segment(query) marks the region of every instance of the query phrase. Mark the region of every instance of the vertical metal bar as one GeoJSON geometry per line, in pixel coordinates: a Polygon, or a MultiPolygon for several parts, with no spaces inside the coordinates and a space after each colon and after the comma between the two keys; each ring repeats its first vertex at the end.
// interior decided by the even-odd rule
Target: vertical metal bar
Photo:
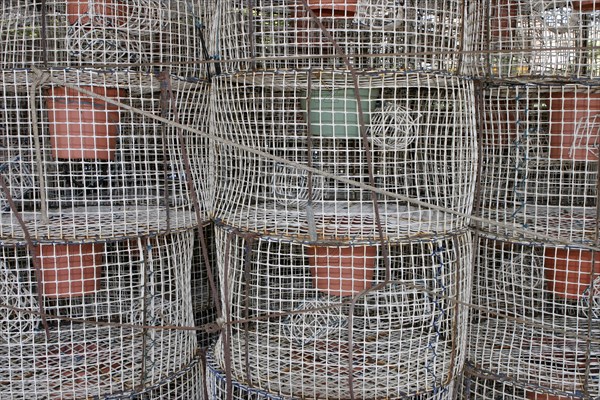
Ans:
{"type": "Polygon", "coordinates": [[[49,222],[47,198],[47,190],[46,179],[47,175],[45,165],[43,158],[41,142],[39,132],[39,122],[37,113],[36,94],[39,85],[43,84],[44,77],[43,73],[35,72],[37,77],[30,88],[29,97],[29,112],[34,142],[36,162],[36,173],[39,183],[41,220],[43,224],[48,224],[49,222]]]}
{"type": "MultiPolygon", "coordinates": [[[[171,208],[169,184],[169,161],[167,146],[167,133],[166,133],[168,126],[166,123],[161,123],[162,160],[163,174],[163,200],[165,208],[167,225],[166,229],[166,233],[169,233],[171,228],[171,208]]],[[[171,107],[175,107],[175,105],[171,104],[172,96],[169,75],[169,69],[165,68],[159,75],[160,85],[160,105],[161,117],[168,119],[171,107]]]]}
{"type": "Polygon", "coordinates": [[[40,315],[47,339],[50,337],[50,333],[45,311],[44,306],[43,289],[42,289],[43,276],[41,270],[40,253],[38,244],[34,242],[29,230],[17,208],[13,200],[8,187],[2,174],[0,174],[0,186],[5,195],[10,208],[22,229],[27,243],[30,255],[32,258],[36,279],[40,288],[37,292],[37,298],[40,315]]]}

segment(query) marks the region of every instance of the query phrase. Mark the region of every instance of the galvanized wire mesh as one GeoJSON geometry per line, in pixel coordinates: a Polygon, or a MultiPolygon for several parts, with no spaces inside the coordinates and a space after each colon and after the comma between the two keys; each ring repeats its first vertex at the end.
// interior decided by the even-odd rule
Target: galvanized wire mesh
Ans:
{"type": "Polygon", "coordinates": [[[196,357],[183,369],[178,374],[174,374],[171,378],[164,379],[163,383],[154,388],[149,389],[139,395],[140,398],[152,400],[162,400],[166,399],[173,400],[195,400],[204,399],[205,388],[204,383],[205,370],[203,361],[200,357],[196,357]]]}
{"type": "Polygon", "coordinates": [[[557,248],[550,245],[538,246],[482,238],[478,242],[479,252],[475,269],[473,302],[479,312],[473,312],[470,333],[468,357],[475,370],[531,392],[548,393],[567,396],[588,396],[594,398],[600,395],[600,382],[597,377],[600,343],[597,338],[599,329],[595,306],[595,281],[598,270],[593,252],[575,248],[557,248]]]}
{"type": "Polygon", "coordinates": [[[210,41],[212,57],[219,60],[222,71],[226,73],[260,70],[264,71],[338,68],[344,70],[349,64],[360,70],[411,71],[432,71],[457,72],[461,59],[463,20],[464,11],[462,2],[455,0],[406,0],[401,2],[390,0],[298,0],[290,1],[272,0],[257,2],[235,1],[217,2],[210,41]]]}
{"type": "Polygon", "coordinates": [[[597,277],[598,215],[598,142],[600,114],[597,59],[598,5],[593,1],[514,1],[492,0],[471,3],[472,31],[469,39],[477,51],[464,60],[473,75],[491,79],[480,87],[478,103],[481,164],[476,215],[486,219],[475,224],[481,235],[477,240],[478,255],[475,270],[468,356],[463,398],[544,399],[596,398],[600,395],[597,310],[597,277]]]}
{"type": "Polygon", "coordinates": [[[600,124],[598,48],[600,2],[561,0],[342,0],[248,1],[134,0],[6,0],[0,12],[0,177],[7,188],[0,191],[0,361],[0,398],[80,398],[85,397],[200,398],[199,364],[194,358],[198,338],[190,325],[205,326],[222,305],[220,338],[208,360],[209,398],[381,398],[450,399],[460,390],[464,399],[600,397],[597,310],[600,303],[597,255],[589,247],[598,246],[598,139],[600,124]],[[203,262],[218,265],[221,292],[212,294],[203,262]],[[207,57],[215,60],[211,107],[207,97],[207,57]],[[211,247],[210,228],[199,226],[212,216],[218,224],[216,252],[211,247]],[[477,235],[473,243],[467,230],[474,198],[477,235]],[[87,107],[95,110],[88,120],[73,119],[87,107]],[[456,386],[467,355],[469,364],[461,387],[456,386]],[[204,231],[209,248],[200,249],[198,229],[204,231]],[[60,259],[72,267],[64,279],[60,259]],[[471,287],[473,246],[476,271],[471,287]],[[212,143],[200,133],[215,134],[212,143]],[[94,145],[83,145],[88,134],[94,145]]]}
{"type": "Polygon", "coordinates": [[[9,69],[28,68],[32,66],[57,67],[75,67],[90,66],[114,69],[153,72],[159,64],[169,65],[176,75],[188,77],[201,77],[205,70],[199,62],[204,59],[203,49],[207,47],[203,36],[207,34],[207,1],[177,0],[5,0],[0,11],[0,68],[9,69]]]}
{"type": "Polygon", "coordinates": [[[221,320],[231,325],[225,328],[215,347],[215,361],[220,369],[230,368],[233,378],[256,389],[292,397],[337,398],[374,398],[410,396],[428,392],[439,393],[452,383],[459,371],[464,355],[467,316],[466,309],[456,301],[467,301],[470,294],[472,246],[471,235],[463,233],[431,240],[415,240],[388,246],[390,269],[385,269],[380,245],[366,244],[341,245],[305,244],[261,236],[246,235],[219,226],[216,233],[221,299],[224,309],[221,320]]]}
{"type": "MultiPolygon", "coordinates": [[[[527,395],[533,397],[526,397],[526,392],[522,389],[514,387],[510,383],[502,382],[478,376],[468,375],[468,367],[462,382],[462,389],[458,398],[464,400],[522,400],[526,398],[535,399],[533,392],[527,392],[527,395]]],[[[543,399],[545,397],[540,397],[539,400],[543,399]]],[[[551,400],[550,396],[547,400],[551,400]]]]}
{"type": "Polygon", "coordinates": [[[1,300],[0,317],[3,327],[0,341],[0,398],[58,398],[63,399],[129,395],[164,384],[182,371],[193,361],[196,349],[196,334],[192,331],[161,328],[166,327],[194,326],[189,279],[192,261],[193,231],[189,230],[181,233],[152,237],[130,238],[125,240],[88,243],[44,243],[29,250],[24,246],[1,246],[1,300]],[[39,262],[37,269],[33,256],[39,262]]]}
{"type": "Polygon", "coordinates": [[[467,48],[475,52],[465,56],[464,72],[473,76],[507,79],[522,77],[537,79],[549,78],[567,80],[587,79],[600,77],[597,43],[600,36],[599,6],[593,1],[565,0],[483,0],[470,2],[466,36],[467,48]]]}
{"type": "Polygon", "coordinates": [[[530,84],[514,86],[492,86],[483,91],[481,105],[481,203],[480,215],[488,220],[508,224],[498,227],[485,222],[481,224],[484,230],[512,237],[532,237],[536,234],[548,235],[550,239],[570,240],[577,243],[593,243],[597,236],[597,225],[598,137],[600,126],[600,92],[597,87],[580,85],[544,86],[530,84]],[[515,232],[514,228],[523,229],[532,233],[515,232]]]}
{"type": "MultiPolygon", "coordinates": [[[[287,396],[283,394],[268,392],[255,387],[249,386],[232,378],[228,378],[227,373],[224,371],[215,363],[213,354],[209,353],[207,360],[207,366],[206,370],[208,394],[208,398],[212,400],[222,399],[226,399],[229,392],[233,400],[257,400],[270,399],[275,400],[295,398],[287,396]],[[230,382],[230,389],[228,389],[228,382],[230,382]]],[[[451,400],[455,394],[454,384],[452,384],[433,392],[418,395],[403,397],[404,399],[413,400],[451,400]]]]}
{"type": "MultiPolygon", "coordinates": [[[[206,201],[208,149],[202,137],[151,118],[158,115],[203,131],[207,126],[207,83],[175,80],[164,81],[172,90],[160,90],[160,80],[152,75],[145,76],[143,83],[135,73],[107,73],[84,70],[55,70],[48,73],[22,75],[29,86],[29,91],[19,84],[5,85],[0,102],[0,172],[9,192],[0,191],[0,236],[4,241],[22,240],[25,234],[15,212],[19,213],[32,238],[49,239],[74,239],[124,237],[189,228],[197,224],[184,153],[188,154],[191,177],[197,182],[202,219],[207,219],[206,201]],[[112,105],[109,100],[115,100],[122,105],[112,105]]],[[[9,71],[4,76],[12,76],[9,71]]]]}
{"type": "Polygon", "coordinates": [[[446,76],[408,75],[359,76],[357,92],[350,74],[343,73],[323,74],[280,73],[276,74],[241,74],[231,78],[215,78],[213,87],[214,131],[216,135],[235,144],[216,143],[216,173],[215,216],[220,221],[243,230],[288,237],[333,240],[379,240],[375,209],[380,214],[382,234],[391,241],[409,237],[452,233],[466,227],[473,200],[476,154],[473,88],[470,81],[446,76]],[[390,192],[393,196],[379,195],[374,202],[370,190],[335,180],[338,176],[390,192]],[[255,153],[256,148],[283,160],[279,161],[255,153]],[[311,173],[302,167],[313,167],[319,171],[311,173]],[[463,215],[444,213],[447,209],[463,215]],[[409,200],[424,202],[415,206],[409,200]]]}

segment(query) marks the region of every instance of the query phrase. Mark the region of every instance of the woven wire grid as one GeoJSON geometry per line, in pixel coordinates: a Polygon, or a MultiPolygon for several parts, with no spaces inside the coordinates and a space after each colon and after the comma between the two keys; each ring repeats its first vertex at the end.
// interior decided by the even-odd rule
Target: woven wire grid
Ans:
{"type": "Polygon", "coordinates": [[[304,0],[285,1],[275,0],[248,3],[242,0],[217,3],[212,27],[210,55],[219,60],[223,73],[254,70],[260,71],[343,68],[349,65],[359,70],[412,71],[432,71],[457,72],[460,64],[462,44],[463,10],[462,2],[457,0],[345,0],[340,1],[308,0],[306,9],[304,0]],[[346,62],[344,56],[350,57],[346,62]]]}
{"type": "MultiPolygon", "coordinates": [[[[509,315],[518,315],[522,318],[531,317],[544,308],[544,250],[533,246],[492,239],[481,237],[476,246],[479,250],[478,262],[475,266],[472,305],[485,310],[497,310],[509,315]]],[[[485,311],[480,313],[476,310],[471,310],[472,318],[485,318],[485,311]]]]}
{"type": "Polygon", "coordinates": [[[593,7],[594,1],[564,0],[483,0],[470,3],[466,37],[467,47],[474,52],[465,56],[465,73],[475,76],[508,79],[520,77],[562,79],[566,80],[595,78],[600,76],[597,42],[600,37],[600,7],[593,7]]]}
{"type": "Polygon", "coordinates": [[[371,191],[315,173],[311,174],[288,162],[293,162],[341,177],[346,178],[403,196],[404,200],[378,194],[377,203],[383,236],[390,240],[410,237],[451,233],[467,227],[468,217],[444,213],[438,207],[468,215],[472,206],[477,155],[472,82],[446,76],[410,75],[359,76],[359,92],[355,91],[350,74],[341,73],[323,74],[280,73],[276,74],[242,74],[233,78],[214,79],[212,95],[214,133],[245,148],[219,143],[215,145],[216,172],[215,219],[239,229],[277,236],[332,240],[378,240],[379,235],[371,191]],[[285,159],[283,163],[253,153],[251,149],[258,149],[285,159]],[[367,141],[363,140],[359,107],[356,98],[359,93],[367,141]],[[425,206],[411,204],[408,199],[426,202],[425,206]],[[368,177],[371,168],[373,181],[368,177]]]}
{"type": "Polygon", "coordinates": [[[170,81],[173,92],[156,90],[160,83],[156,77],[148,75],[149,86],[143,85],[136,74],[122,73],[107,74],[84,70],[76,71],[62,70],[40,75],[26,75],[32,88],[29,93],[18,90],[2,92],[0,99],[0,174],[9,190],[0,192],[0,236],[4,240],[22,240],[24,232],[10,203],[12,199],[32,238],[53,239],[90,239],[132,236],[188,228],[197,225],[192,192],[187,179],[185,149],[198,196],[201,219],[208,219],[207,200],[208,180],[203,178],[207,175],[208,151],[205,138],[170,124],[156,121],[152,116],[161,116],[197,129],[207,129],[208,88],[205,82],[170,81]],[[91,96],[104,96],[123,103],[123,108],[91,96]],[[90,95],[77,92],[78,88],[94,92],[90,95]],[[36,77],[45,81],[39,85],[36,77]],[[131,75],[136,76],[130,81],[126,80],[131,75]],[[60,84],[72,85],[73,89],[60,84]]]}
{"type": "Polygon", "coordinates": [[[492,379],[535,392],[578,397],[586,394],[587,398],[596,398],[600,393],[600,381],[598,377],[600,353],[600,343],[597,338],[600,327],[594,306],[594,277],[600,270],[594,261],[592,252],[575,248],[558,248],[550,246],[530,246],[481,237],[478,241],[479,254],[475,266],[475,276],[472,302],[477,308],[472,310],[469,331],[468,359],[474,371],[487,375],[492,379]]]}
{"type": "Polygon", "coordinates": [[[600,89],[594,86],[570,85],[541,86],[540,85],[493,86],[483,91],[480,107],[482,122],[481,159],[481,184],[480,217],[507,225],[500,226],[484,223],[478,224],[482,229],[519,240],[531,236],[512,230],[518,228],[530,231],[532,236],[536,234],[549,235],[549,240],[556,239],[568,240],[578,243],[593,243],[597,236],[597,192],[600,119],[600,89]]]}
{"type": "Polygon", "coordinates": [[[469,232],[429,241],[411,241],[387,246],[390,256],[390,270],[387,278],[379,245],[328,246],[316,243],[311,245],[264,237],[249,237],[226,228],[217,227],[216,236],[221,298],[225,311],[220,320],[233,322],[229,331],[221,336],[215,347],[215,359],[220,368],[230,365],[233,378],[257,389],[292,397],[350,398],[350,377],[355,398],[393,398],[443,390],[457,377],[464,356],[467,316],[466,309],[455,302],[469,300],[471,281],[472,240],[469,232]]]}
{"type": "Polygon", "coordinates": [[[514,382],[506,381],[507,377],[486,375],[482,374],[478,371],[474,371],[467,365],[465,375],[463,378],[462,389],[459,393],[458,399],[463,400],[521,400],[525,399],[530,400],[563,400],[580,399],[584,396],[564,396],[545,392],[540,388],[533,387],[523,388],[515,385],[514,382]]]}
{"type": "MultiPolygon", "coordinates": [[[[219,367],[215,362],[213,354],[209,352],[207,358],[207,366],[206,370],[208,393],[208,399],[213,400],[223,400],[227,399],[228,391],[227,386],[228,378],[226,372],[219,367]]],[[[274,400],[279,400],[297,398],[303,398],[300,396],[296,397],[292,397],[279,393],[271,393],[245,384],[232,378],[231,381],[231,400],[261,400],[265,399],[274,400]]],[[[454,398],[454,384],[450,384],[434,393],[433,392],[410,396],[402,397],[403,399],[414,400],[449,400],[454,398]]]]}
{"type": "Polygon", "coordinates": [[[532,393],[528,392],[526,393],[524,390],[511,385],[510,382],[499,382],[491,379],[487,379],[477,376],[468,375],[468,369],[463,377],[462,385],[458,398],[462,400],[519,400],[535,398],[532,393]],[[526,395],[533,397],[525,397],[526,395]]]}
{"type": "MultiPolygon", "coordinates": [[[[14,69],[1,71],[0,76],[0,82],[2,86],[2,92],[8,95],[13,95],[17,93],[22,95],[30,93],[32,85],[40,86],[53,80],[57,80],[68,84],[78,86],[81,81],[85,82],[92,79],[102,82],[105,87],[112,88],[125,87],[130,95],[140,96],[149,94],[160,91],[160,80],[156,78],[158,74],[144,73],[140,73],[128,71],[119,71],[85,68],[74,69],[70,68],[56,68],[47,70],[36,68],[29,69],[14,69]]],[[[173,77],[174,82],[194,82],[196,78],[186,79],[181,79],[173,77]]]]}
{"type": "Polygon", "coordinates": [[[157,329],[151,327],[176,326],[193,326],[193,314],[189,281],[191,270],[194,233],[190,230],[181,233],[116,241],[89,243],[43,243],[31,250],[39,261],[39,281],[28,248],[21,246],[5,246],[1,248],[2,285],[0,316],[3,327],[0,340],[0,397],[21,398],[52,398],[71,399],[116,394],[120,396],[160,384],[182,370],[193,360],[197,345],[195,333],[191,330],[157,329]],[[47,317],[44,323],[40,311],[47,317]]]}
{"type": "Polygon", "coordinates": [[[48,0],[5,0],[0,11],[0,67],[7,69],[28,68],[32,66],[61,67],[95,66],[149,72],[153,72],[154,64],[168,64],[177,76],[198,77],[206,72],[200,61],[204,59],[202,52],[204,36],[207,28],[207,0],[72,0],[68,1],[48,0]]]}
{"type": "Polygon", "coordinates": [[[174,375],[169,379],[164,379],[164,382],[156,387],[145,391],[137,397],[141,399],[156,400],[201,400],[205,398],[204,396],[205,384],[204,386],[205,369],[204,364],[200,357],[196,357],[185,369],[174,375]]]}

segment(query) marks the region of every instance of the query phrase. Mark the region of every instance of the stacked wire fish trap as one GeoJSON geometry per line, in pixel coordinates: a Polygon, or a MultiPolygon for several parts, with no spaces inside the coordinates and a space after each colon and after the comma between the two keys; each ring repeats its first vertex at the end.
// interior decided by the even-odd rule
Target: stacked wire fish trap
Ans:
{"type": "Polygon", "coordinates": [[[212,96],[216,185],[214,204],[220,295],[220,336],[209,356],[207,372],[209,398],[283,398],[366,399],[394,398],[449,399],[464,360],[467,314],[462,304],[470,294],[472,240],[468,230],[477,162],[473,82],[457,77],[463,11],[461,1],[406,1],[401,8],[393,1],[248,1],[219,2],[212,25],[211,54],[219,60],[220,75],[214,78],[212,96]]]}
{"type": "Polygon", "coordinates": [[[207,124],[207,85],[197,63],[202,57],[201,5],[191,1],[121,0],[7,0],[0,10],[0,81],[2,85],[0,104],[0,397],[15,399],[134,398],[198,398],[202,393],[195,331],[180,328],[194,326],[190,280],[196,231],[205,222],[203,177],[207,147],[198,133],[207,124]]]}
{"type": "Polygon", "coordinates": [[[480,125],[481,179],[476,202],[478,211],[477,257],[464,398],[479,399],[513,398],[544,399],[598,398],[600,391],[599,297],[598,212],[598,137],[600,130],[600,95],[598,53],[600,1],[515,1],[493,0],[472,3],[473,43],[483,37],[482,47],[470,61],[473,74],[482,78],[478,110],[480,125]]]}

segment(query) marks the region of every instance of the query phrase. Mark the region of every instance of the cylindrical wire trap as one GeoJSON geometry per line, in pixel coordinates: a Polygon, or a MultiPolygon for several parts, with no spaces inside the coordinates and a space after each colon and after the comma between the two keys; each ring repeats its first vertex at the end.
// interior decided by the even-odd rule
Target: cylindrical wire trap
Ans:
{"type": "Polygon", "coordinates": [[[600,87],[574,84],[570,85],[543,85],[492,86],[483,91],[482,109],[481,172],[481,185],[480,216],[507,226],[498,226],[484,223],[478,224],[483,230],[514,238],[528,240],[536,234],[548,235],[550,240],[569,240],[575,243],[593,244],[596,236],[597,222],[598,134],[600,127],[600,87]],[[531,231],[531,235],[514,232],[513,227],[531,231]]]}
{"type": "MultiPolygon", "coordinates": [[[[294,398],[282,394],[269,392],[246,384],[235,379],[228,380],[227,373],[215,363],[213,354],[209,353],[207,357],[207,361],[206,374],[209,399],[225,399],[230,392],[233,400],[242,400],[250,398],[261,400],[265,399],[276,400],[280,400],[294,398]],[[231,392],[228,391],[228,382],[231,381],[231,392]]],[[[448,400],[453,399],[456,393],[457,393],[453,383],[434,392],[425,393],[417,395],[402,397],[409,400],[448,400]]]]}
{"type": "Polygon", "coordinates": [[[558,248],[551,245],[537,246],[480,237],[478,241],[479,253],[475,267],[472,305],[476,307],[471,313],[472,322],[469,329],[468,359],[476,373],[487,374],[497,380],[522,388],[533,395],[537,392],[568,396],[578,396],[586,390],[596,397],[600,387],[595,372],[599,368],[597,360],[599,345],[597,338],[597,285],[598,261],[594,261],[592,252],[575,248],[558,248]]]}
{"type": "Polygon", "coordinates": [[[175,379],[194,359],[197,347],[195,331],[177,328],[194,326],[189,279],[191,269],[194,232],[189,230],[166,235],[89,243],[43,243],[31,250],[39,262],[39,280],[36,273],[32,257],[25,246],[5,246],[1,248],[1,300],[0,375],[4,384],[0,386],[0,395],[18,398],[80,398],[113,394],[124,396],[159,387],[167,381],[175,379]],[[45,314],[45,325],[40,312],[45,314]]]}
{"type": "Polygon", "coordinates": [[[472,239],[467,232],[424,240],[415,240],[385,245],[389,254],[390,270],[386,271],[380,244],[326,245],[319,243],[306,244],[261,236],[244,235],[225,227],[218,227],[216,232],[217,254],[223,311],[220,320],[226,324],[215,347],[215,362],[221,369],[230,367],[233,378],[257,389],[292,397],[348,398],[351,390],[357,398],[399,397],[442,391],[455,380],[465,354],[467,313],[461,302],[468,300],[471,284],[472,239]]]}
{"type": "Polygon", "coordinates": [[[155,67],[168,66],[175,75],[186,77],[202,77],[206,70],[201,62],[204,58],[202,53],[204,29],[208,24],[207,1],[169,0],[69,0],[65,1],[51,0],[6,0],[0,12],[0,27],[1,35],[0,67],[6,69],[22,69],[34,66],[41,67],[75,68],[86,67],[103,68],[154,73],[155,67]]]}
{"type": "MultiPolygon", "coordinates": [[[[0,174],[8,189],[8,193],[0,192],[0,235],[4,241],[23,240],[25,233],[15,214],[19,213],[32,238],[55,240],[94,240],[98,238],[116,238],[186,229],[198,225],[190,182],[196,182],[201,219],[208,219],[208,193],[207,164],[209,151],[206,138],[166,122],[159,122],[152,116],[163,116],[170,121],[178,122],[197,130],[206,130],[208,122],[207,86],[206,82],[190,82],[174,79],[167,81],[168,88],[161,91],[159,79],[151,75],[146,76],[149,85],[141,85],[138,74],[64,70],[52,71],[43,84],[30,94],[21,91],[5,92],[0,100],[0,128],[2,135],[0,146],[0,174]],[[17,209],[11,209],[11,200],[17,209]]],[[[33,76],[28,74],[29,86],[34,84],[33,76]]]]}
{"type": "Polygon", "coordinates": [[[466,228],[472,205],[477,156],[472,82],[454,77],[415,74],[407,75],[358,76],[357,87],[349,73],[280,73],[276,74],[240,74],[233,77],[219,77],[214,80],[213,101],[215,111],[214,134],[237,144],[215,143],[216,167],[215,217],[221,222],[249,232],[308,240],[345,240],[378,241],[380,228],[385,239],[392,241],[407,238],[449,234],[466,228]],[[339,181],[338,177],[369,185],[392,194],[378,193],[374,202],[370,189],[339,181]],[[278,158],[255,154],[252,150],[260,150],[278,158]],[[302,167],[315,168],[315,173],[302,167]]]}
{"type": "Polygon", "coordinates": [[[465,32],[467,47],[473,53],[466,54],[464,60],[464,73],[477,77],[510,80],[518,79],[545,80],[560,80],[566,83],[581,80],[592,80],[599,77],[598,50],[594,48],[600,36],[598,17],[599,6],[593,1],[585,1],[541,0],[537,1],[523,0],[511,1],[499,0],[470,1],[465,32]]]}
{"type": "Polygon", "coordinates": [[[210,38],[210,56],[220,61],[220,67],[223,72],[229,74],[241,71],[274,71],[320,69],[346,70],[350,66],[360,71],[429,72],[458,73],[460,66],[464,23],[462,2],[455,0],[406,0],[401,4],[393,0],[344,0],[340,1],[298,0],[284,2],[277,0],[254,2],[237,0],[216,3],[210,38]]]}

